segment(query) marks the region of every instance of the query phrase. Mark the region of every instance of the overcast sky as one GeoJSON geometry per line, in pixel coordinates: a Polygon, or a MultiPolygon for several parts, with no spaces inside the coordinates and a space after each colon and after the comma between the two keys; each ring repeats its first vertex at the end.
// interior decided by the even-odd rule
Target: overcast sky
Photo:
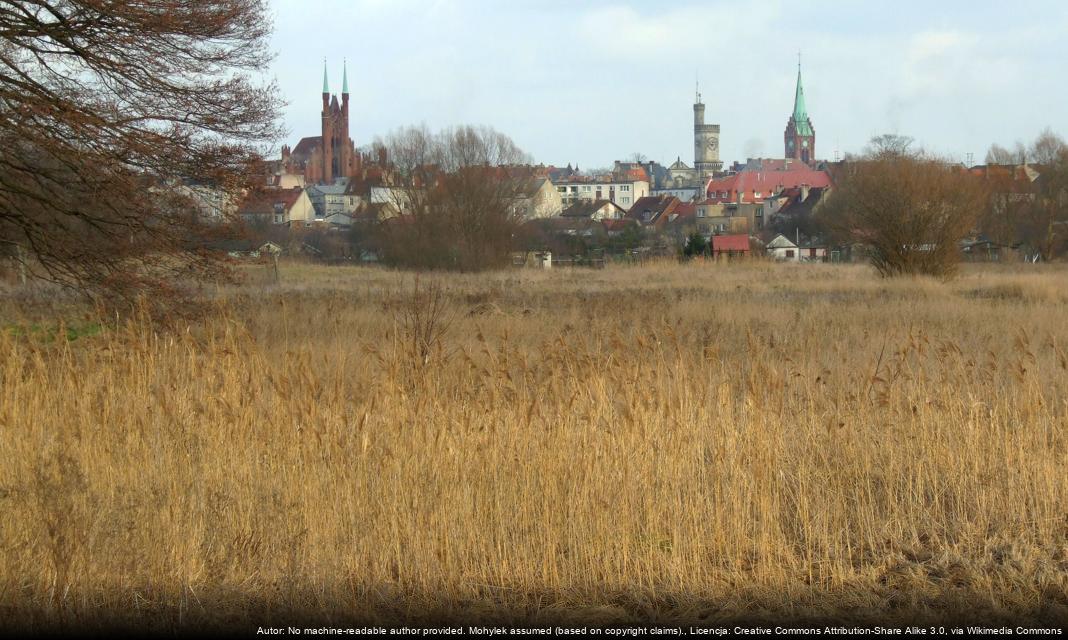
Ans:
{"type": "Polygon", "coordinates": [[[625,2],[426,0],[275,0],[274,74],[288,104],[284,115],[291,145],[304,136],[319,135],[323,58],[328,60],[331,90],[340,94],[343,58],[349,60],[350,134],[358,147],[405,125],[424,123],[433,129],[458,124],[485,124],[504,132],[542,163],[602,167],[640,152],[667,165],[679,157],[693,163],[692,114],[695,78],[699,78],[708,122],[721,124],[721,160],[783,156],[783,130],[792,109],[799,48],[808,110],[816,130],[817,157],[833,159],[835,150],[858,152],[875,133],[912,135],[928,149],[964,160],[969,151],[979,164],[991,143],[1029,142],[1046,126],[1068,136],[1068,4],[1059,0],[998,2],[804,0],[625,2]]]}

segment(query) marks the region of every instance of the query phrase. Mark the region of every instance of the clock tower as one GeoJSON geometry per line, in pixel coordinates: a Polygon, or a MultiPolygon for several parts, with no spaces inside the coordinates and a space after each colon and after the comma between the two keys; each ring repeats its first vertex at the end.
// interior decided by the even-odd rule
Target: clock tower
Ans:
{"type": "Polygon", "coordinates": [[[696,100],[694,106],[694,133],[695,155],[695,169],[699,178],[706,178],[722,168],[722,163],[719,158],[719,140],[720,126],[716,124],[705,124],[705,106],[701,101],[699,90],[696,94],[696,100]]]}
{"type": "Polygon", "coordinates": [[[815,133],[811,120],[807,114],[801,77],[801,70],[799,61],[793,113],[789,119],[784,133],[785,153],[785,158],[796,159],[806,163],[811,162],[815,157],[815,133]]]}

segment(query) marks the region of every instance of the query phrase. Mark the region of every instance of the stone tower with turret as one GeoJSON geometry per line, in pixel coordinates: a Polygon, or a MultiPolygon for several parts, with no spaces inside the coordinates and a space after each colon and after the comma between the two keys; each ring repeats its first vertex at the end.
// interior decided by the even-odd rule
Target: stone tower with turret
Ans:
{"type": "Polygon", "coordinates": [[[698,90],[694,106],[694,133],[695,155],[695,169],[699,178],[705,178],[710,176],[721,169],[722,163],[719,158],[719,142],[720,126],[716,124],[705,124],[705,106],[701,101],[701,96],[698,90]]]}

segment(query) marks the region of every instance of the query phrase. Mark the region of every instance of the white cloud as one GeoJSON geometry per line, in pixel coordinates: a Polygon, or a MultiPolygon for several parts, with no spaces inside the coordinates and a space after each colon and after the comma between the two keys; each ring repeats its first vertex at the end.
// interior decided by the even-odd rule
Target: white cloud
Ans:
{"type": "MultiPolygon", "coordinates": [[[[712,5],[685,6],[641,12],[628,5],[613,5],[589,9],[580,14],[575,23],[575,36],[584,40],[592,50],[615,57],[643,60],[659,57],[675,57],[702,53],[723,55],[728,53],[732,42],[755,37],[779,16],[779,1],[768,0],[744,7],[736,3],[712,5]]],[[[664,64],[672,64],[673,60],[660,60],[664,64]]]]}

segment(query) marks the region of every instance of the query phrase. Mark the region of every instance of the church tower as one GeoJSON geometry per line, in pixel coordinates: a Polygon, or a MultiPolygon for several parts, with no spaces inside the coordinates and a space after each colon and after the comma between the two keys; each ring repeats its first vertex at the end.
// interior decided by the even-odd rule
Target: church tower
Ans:
{"type": "Polygon", "coordinates": [[[722,168],[722,163],[719,159],[719,140],[720,126],[716,124],[705,124],[705,106],[701,101],[701,96],[698,89],[694,106],[694,133],[695,155],[695,169],[699,178],[706,178],[722,168]]]}
{"type": "Polygon", "coordinates": [[[322,104],[322,133],[321,152],[322,182],[329,184],[334,182],[336,178],[350,176],[353,150],[353,144],[349,137],[349,96],[347,80],[347,64],[344,68],[343,75],[342,99],[339,105],[337,97],[330,95],[326,65],[324,61],[322,104]]]}
{"type": "Polygon", "coordinates": [[[784,133],[785,153],[786,158],[800,160],[807,163],[815,159],[815,131],[810,118],[807,113],[802,84],[800,58],[799,61],[793,113],[789,119],[784,133]]]}
{"type": "Polygon", "coordinates": [[[324,65],[322,99],[322,132],[321,130],[322,141],[320,148],[321,153],[322,181],[331,183],[332,179],[330,175],[332,164],[331,146],[329,143],[332,137],[332,128],[333,124],[330,112],[330,95],[328,83],[327,67],[324,59],[324,65]]]}

